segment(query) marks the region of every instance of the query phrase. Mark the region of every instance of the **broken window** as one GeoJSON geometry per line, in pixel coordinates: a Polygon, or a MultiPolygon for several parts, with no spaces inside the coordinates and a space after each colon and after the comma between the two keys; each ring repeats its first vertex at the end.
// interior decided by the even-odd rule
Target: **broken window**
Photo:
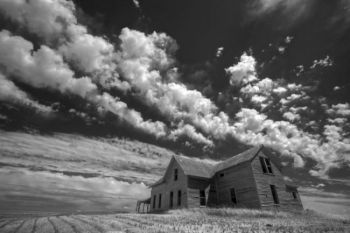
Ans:
{"type": "Polygon", "coordinates": [[[156,195],[154,195],[153,198],[153,209],[157,208],[156,207],[156,195]]]}
{"type": "Polygon", "coordinates": [[[201,190],[199,191],[200,197],[200,206],[205,206],[206,205],[206,201],[205,190],[201,190]]]}
{"type": "Polygon", "coordinates": [[[170,193],[170,208],[173,208],[173,195],[174,197],[172,190],[170,193]]]}
{"type": "Polygon", "coordinates": [[[273,174],[272,166],[270,160],[268,158],[260,157],[259,157],[261,165],[263,172],[263,173],[268,174],[273,174]]]}
{"type": "Polygon", "coordinates": [[[180,206],[181,206],[182,193],[181,190],[178,190],[178,194],[177,205],[180,206]]]}
{"type": "Polygon", "coordinates": [[[159,208],[161,208],[161,200],[162,196],[163,195],[159,194],[158,207],[159,208]]]}
{"type": "Polygon", "coordinates": [[[236,193],[234,188],[231,188],[230,191],[231,198],[231,202],[234,204],[237,204],[237,200],[236,193]]]}
{"type": "Polygon", "coordinates": [[[178,169],[175,169],[174,172],[174,180],[175,182],[178,178],[178,169]]]}
{"type": "Polygon", "coordinates": [[[275,185],[270,185],[270,187],[274,203],[275,204],[279,204],[279,200],[277,192],[276,187],[275,185]]]}

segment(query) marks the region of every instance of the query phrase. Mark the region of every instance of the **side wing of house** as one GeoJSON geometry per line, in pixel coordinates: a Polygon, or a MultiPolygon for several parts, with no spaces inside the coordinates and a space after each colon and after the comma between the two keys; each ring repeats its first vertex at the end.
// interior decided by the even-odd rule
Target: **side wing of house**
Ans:
{"type": "Polygon", "coordinates": [[[286,185],[281,172],[263,151],[262,149],[254,158],[251,162],[251,164],[259,198],[261,204],[261,208],[266,209],[275,209],[275,208],[287,210],[301,210],[303,209],[299,194],[296,187],[286,185]]]}
{"type": "Polygon", "coordinates": [[[239,164],[217,172],[213,178],[215,185],[217,197],[217,206],[227,206],[241,208],[259,208],[260,206],[258,195],[251,165],[249,161],[239,164]]]}
{"type": "Polygon", "coordinates": [[[212,198],[215,198],[212,193],[213,188],[213,184],[211,183],[212,179],[207,178],[199,177],[188,176],[188,207],[191,208],[205,206],[210,206],[213,202],[212,198]]]}
{"type": "Polygon", "coordinates": [[[162,181],[157,184],[152,186],[151,195],[151,212],[163,211],[169,209],[187,207],[187,177],[181,167],[174,158],[172,158],[162,179],[162,181]]]}

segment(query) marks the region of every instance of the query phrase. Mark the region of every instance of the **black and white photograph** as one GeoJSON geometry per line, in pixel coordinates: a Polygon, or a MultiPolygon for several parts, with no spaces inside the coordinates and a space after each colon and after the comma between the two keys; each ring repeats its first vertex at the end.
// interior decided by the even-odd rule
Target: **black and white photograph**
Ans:
{"type": "Polygon", "coordinates": [[[197,233],[350,232],[350,0],[0,0],[0,233],[197,233]]]}

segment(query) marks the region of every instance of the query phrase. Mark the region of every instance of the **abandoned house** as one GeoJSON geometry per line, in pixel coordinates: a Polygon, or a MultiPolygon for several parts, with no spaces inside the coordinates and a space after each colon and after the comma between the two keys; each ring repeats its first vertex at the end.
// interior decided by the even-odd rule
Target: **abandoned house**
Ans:
{"type": "Polygon", "coordinates": [[[178,208],[205,207],[219,207],[223,206],[228,207],[247,208],[270,209],[297,210],[302,210],[303,208],[296,186],[287,184],[284,180],[280,170],[271,160],[268,151],[262,146],[258,146],[245,151],[222,162],[214,164],[203,160],[180,156],[173,156],[169,164],[163,177],[151,186],[151,198],[144,201],[147,205],[147,211],[154,212],[178,208]]]}

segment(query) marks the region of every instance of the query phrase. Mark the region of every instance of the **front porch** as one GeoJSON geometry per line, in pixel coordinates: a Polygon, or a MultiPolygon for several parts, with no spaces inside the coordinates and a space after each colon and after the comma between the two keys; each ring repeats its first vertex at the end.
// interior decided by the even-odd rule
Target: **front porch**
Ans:
{"type": "Polygon", "coordinates": [[[136,210],[137,213],[149,213],[150,210],[151,198],[147,198],[147,199],[137,201],[136,210]],[[142,209],[141,207],[142,204],[142,209]]]}

